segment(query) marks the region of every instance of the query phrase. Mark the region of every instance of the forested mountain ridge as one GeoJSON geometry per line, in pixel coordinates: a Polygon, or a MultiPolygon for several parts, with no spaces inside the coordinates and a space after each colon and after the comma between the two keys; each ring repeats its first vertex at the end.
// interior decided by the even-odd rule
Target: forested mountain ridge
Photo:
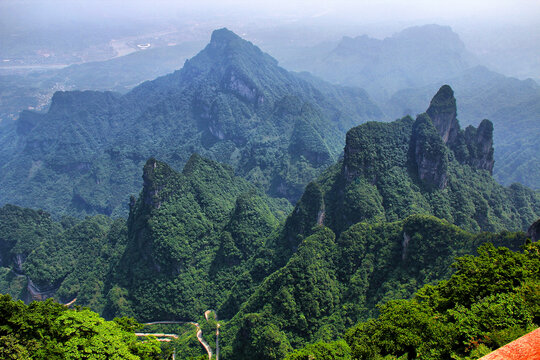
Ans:
{"type": "Polygon", "coordinates": [[[357,223],[337,237],[328,227],[319,227],[303,240],[298,249],[285,266],[266,278],[223,330],[222,348],[223,358],[232,359],[282,359],[289,352],[307,342],[326,341],[334,340],[348,328],[360,321],[364,321],[378,314],[377,306],[393,299],[410,298],[422,285],[450,277],[452,270],[450,266],[455,257],[473,253],[479,245],[489,242],[517,249],[525,242],[525,234],[503,232],[499,234],[484,233],[474,235],[431,216],[414,215],[400,222],[371,224],[357,223]]]}
{"type": "MultiPolygon", "coordinates": [[[[321,185],[311,183],[285,222],[279,223],[290,210],[288,202],[269,198],[243,179],[235,176],[232,168],[195,155],[191,156],[181,174],[151,157],[143,168],[143,188],[138,198],[131,198],[129,219],[113,221],[101,215],[83,220],[65,218],[59,223],[43,212],[6,205],[0,213],[4,236],[0,240],[2,251],[2,291],[22,297],[42,298],[51,296],[66,301],[76,298],[81,305],[88,305],[109,317],[120,315],[134,316],[139,320],[169,320],[194,321],[208,308],[216,308],[222,319],[232,319],[222,324],[222,359],[246,359],[255,355],[261,359],[280,359],[294,349],[313,341],[331,341],[357,322],[377,315],[376,306],[389,300],[409,297],[421,286],[450,276],[453,257],[471,253],[481,244],[488,242],[516,249],[526,241],[526,234],[506,232],[473,234],[432,216],[414,215],[397,222],[384,222],[386,218],[374,216],[352,226],[332,221],[330,206],[321,212],[321,206],[328,198],[321,185]],[[32,294],[30,281],[37,287],[46,290],[41,294],[32,294]]],[[[440,146],[433,148],[449,150],[427,115],[419,117],[416,141],[439,139],[440,146]]],[[[446,87],[433,99],[435,105],[452,103],[451,93],[446,87]]],[[[414,127],[413,119],[380,126],[405,126],[414,127]]],[[[464,176],[476,171],[489,175],[489,171],[458,164],[471,169],[464,176]]],[[[427,184],[428,189],[438,191],[441,182],[427,184]]],[[[376,152],[364,150],[355,153],[369,156],[376,152]]],[[[475,137],[466,139],[464,144],[475,145],[475,137]]],[[[446,186],[453,184],[450,176],[446,186]]]]}
{"type": "Polygon", "coordinates": [[[140,85],[125,95],[90,91],[59,92],[54,95],[48,114],[40,114],[24,111],[14,125],[3,128],[0,147],[0,185],[4,190],[0,196],[0,203],[12,203],[49,210],[57,214],[89,214],[102,213],[116,216],[127,213],[126,196],[137,191],[141,184],[138,172],[146,159],[155,156],[180,169],[194,152],[232,165],[237,173],[257,184],[271,195],[295,200],[300,196],[304,185],[338,158],[343,142],[343,133],[351,127],[368,120],[380,119],[382,114],[362,90],[334,86],[320,81],[315,85],[279,67],[275,60],[255,46],[226,29],[215,30],[207,47],[174,73],[140,85]]]}
{"type": "Polygon", "coordinates": [[[480,119],[489,118],[495,125],[494,139],[496,145],[494,174],[496,179],[505,186],[516,182],[540,190],[540,152],[535,144],[540,122],[540,86],[532,79],[518,79],[500,74],[485,66],[484,59],[473,56],[469,53],[459,35],[449,27],[432,24],[407,28],[384,39],[376,39],[365,35],[354,37],[345,37],[330,50],[314,51],[309,57],[301,56],[287,64],[293,69],[311,72],[325,80],[344,85],[362,87],[374,99],[388,119],[421,113],[425,110],[425,105],[442,84],[449,84],[455,90],[459,108],[459,117],[462,125],[474,124],[480,119]]]}
{"type": "Polygon", "coordinates": [[[56,223],[48,213],[7,205],[0,209],[2,272],[0,291],[28,301],[53,297],[64,302],[77,298],[77,302],[112,317],[121,314],[148,320],[171,317],[192,320],[209,308],[216,308],[229,296],[232,287],[245,270],[247,261],[264,255],[264,239],[278,228],[280,222],[290,210],[290,204],[284,199],[278,200],[270,198],[245,180],[234,175],[232,168],[193,154],[186,164],[182,173],[177,173],[167,165],[154,159],[149,159],[144,168],[144,187],[138,199],[131,198],[129,220],[116,220],[100,215],[79,220],[70,217],[56,223]]]}
{"type": "MultiPolygon", "coordinates": [[[[252,358],[254,353],[261,359],[279,359],[295,348],[316,340],[330,341],[360,320],[367,320],[377,313],[375,305],[394,299],[410,297],[421,285],[449,277],[452,271],[449,266],[455,257],[471,253],[482,243],[490,242],[516,249],[527,240],[525,233],[473,234],[431,216],[416,215],[394,223],[358,223],[336,236],[332,230],[321,226],[298,233],[300,243],[289,253],[284,265],[277,268],[272,262],[280,263],[282,238],[302,230],[294,219],[307,199],[316,192],[311,184],[283,227],[277,225],[287,211],[287,203],[280,203],[262,194],[244,180],[233,176],[232,169],[193,154],[181,174],[155,159],[148,160],[144,169],[144,187],[137,199],[132,198],[129,222],[118,220],[114,223],[101,215],[81,221],[67,218],[59,223],[53,222],[48,214],[6,205],[0,213],[4,234],[1,247],[11,247],[3,263],[2,292],[25,296],[27,285],[9,262],[23,257],[22,272],[37,285],[55,284],[60,287],[46,295],[65,300],[76,298],[79,304],[88,305],[110,317],[117,315],[134,315],[139,321],[168,319],[194,321],[207,308],[216,308],[223,319],[234,318],[222,325],[222,358],[227,359],[252,358]],[[26,238],[34,239],[33,248],[24,248],[26,238]]],[[[181,345],[177,356],[182,355],[181,345]]]]}
{"type": "MultiPolygon", "coordinates": [[[[179,175],[168,165],[151,158],[144,167],[142,192],[138,199],[131,198],[129,219],[113,221],[103,215],[80,221],[68,218],[57,224],[45,213],[9,206],[3,208],[2,223],[6,236],[2,241],[3,288],[16,296],[27,299],[54,295],[66,302],[77,296],[81,302],[107,314],[135,315],[148,319],[157,314],[187,318],[209,306],[219,309],[224,316],[232,317],[264,278],[284,266],[316,225],[326,225],[337,237],[357,222],[376,223],[398,221],[415,214],[431,214],[473,232],[483,231],[524,230],[540,216],[538,194],[518,184],[505,188],[495,183],[490,174],[493,165],[492,124],[485,119],[478,128],[460,129],[456,116],[456,104],[451,87],[443,86],[433,99],[426,113],[414,120],[409,117],[389,123],[370,122],[350,130],[347,135],[344,158],[330,168],[316,181],[309,184],[300,200],[283,224],[278,223],[289,213],[287,201],[273,200],[260,193],[246,181],[235,176],[233,169],[193,154],[179,175]],[[176,291],[185,291],[186,303],[175,307],[167,303],[176,291]],[[27,286],[9,268],[32,279],[32,286],[27,286]],[[148,302],[154,292],[161,293],[159,300],[148,302]],[[198,298],[198,305],[186,306],[193,298],[198,298]],[[212,290],[200,294],[201,284],[212,290]],[[91,254],[102,260],[93,263],[91,254]],[[94,274],[91,280],[84,274],[94,274]],[[190,289],[197,292],[188,296],[190,289]]],[[[96,100],[115,97],[106,95],[97,95],[96,100]]]]}
{"type": "Polygon", "coordinates": [[[509,233],[506,229],[525,230],[540,216],[540,200],[534,191],[518,185],[506,189],[495,182],[490,174],[493,167],[492,123],[484,119],[477,128],[470,126],[463,130],[459,125],[455,99],[450,86],[443,86],[433,98],[427,111],[415,120],[409,117],[390,123],[366,123],[348,131],[344,158],[309,186],[287,220],[282,233],[275,238],[276,258],[283,264],[259,285],[224,330],[223,357],[242,360],[254,354],[261,359],[278,359],[308,340],[312,342],[335,340],[335,333],[343,333],[348,326],[377,315],[376,307],[391,299],[408,298],[423,285],[451,276],[451,259],[469,253],[485,242],[517,249],[526,242],[525,233],[509,233]],[[474,235],[446,222],[448,221],[474,232],[484,231],[501,232],[496,234],[484,232],[474,235]],[[430,215],[436,215],[447,220],[439,220],[430,215]]]}
{"type": "MultiPolygon", "coordinates": [[[[303,228],[308,228],[316,224],[320,218],[319,212],[324,212],[323,223],[338,233],[358,221],[394,221],[416,213],[431,214],[471,231],[525,230],[540,214],[539,194],[517,183],[507,188],[496,183],[490,174],[493,164],[493,125],[487,120],[482,121],[477,129],[471,126],[462,131],[456,118],[457,110],[451,87],[443,86],[433,99],[426,113],[419,115],[416,120],[408,117],[389,123],[370,122],[351,129],[347,134],[344,159],[332,167],[311,186],[319,198],[305,199],[312,204],[317,203],[303,228]]],[[[307,208],[302,199],[297,206],[307,208]]]]}
{"type": "Polygon", "coordinates": [[[136,315],[138,319],[150,320],[161,319],[194,319],[208,309],[217,308],[230,296],[234,284],[242,279],[250,261],[264,254],[265,239],[273,233],[291,208],[287,201],[269,198],[243,179],[234,176],[232,169],[194,154],[187,162],[182,173],[177,173],[164,163],[151,159],[146,164],[144,170],[144,186],[138,200],[133,199],[127,226],[127,246],[111,280],[113,287],[109,295],[107,314],[112,315],[136,315]],[[118,299],[118,294],[125,294],[125,300],[118,299]],[[130,305],[123,308],[119,304],[126,303],[126,299],[130,305]]]}

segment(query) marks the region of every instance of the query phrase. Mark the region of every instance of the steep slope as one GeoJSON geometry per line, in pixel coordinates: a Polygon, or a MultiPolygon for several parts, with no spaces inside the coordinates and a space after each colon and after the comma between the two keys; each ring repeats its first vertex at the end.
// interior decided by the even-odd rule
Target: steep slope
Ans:
{"type": "Polygon", "coordinates": [[[77,298],[77,304],[91,307],[96,311],[102,311],[105,303],[104,285],[110,276],[110,272],[124,251],[126,241],[125,220],[114,221],[104,216],[89,217],[82,221],[71,218],[64,218],[59,222],[53,221],[50,214],[44,212],[21,208],[11,205],[7,205],[0,209],[0,227],[2,235],[0,239],[2,262],[0,281],[0,293],[8,293],[15,297],[26,301],[43,300],[52,297],[61,302],[67,302],[77,298]]]}
{"type": "MultiPolygon", "coordinates": [[[[256,269],[251,269],[246,279],[258,278],[255,274],[267,276],[284,266],[297,251],[305,239],[313,233],[313,226],[326,225],[338,236],[358,222],[376,223],[397,221],[414,214],[431,214],[474,232],[485,231],[526,230],[540,214],[540,200],[537,194],[523,186],[517,185],[505,188],[495,182],[490,174],[493,165],[492,124],[485,119],[477,129],[471,126],[462,131],[455,116],[457,110],[451,87],[444,86],[434,97],[426,114],[420,115],[416,121],[409,117],[390,123],[380,123],[370,122],[350,130],[347,136],[344,159],[328,169],[317,181],[308,184],[303,195],[281,229],[268,239],[266,259],[272,259],[256,269]],[[436,127],[427,113],[435,119],[436,127]]],[[[226,317],[230,317],[240,308],[239,304],[252,293],[253,289],[238,282],[231,296],[218,311],[226,317]]]]}
{"type": "Polygon", "coordinates": [[[319,222],[339,233],[358,221],[394,221],[416,213],[431,214],[471,231],[525,230],[540,214],[540,201],[537,193],[518,184],[505,188],[495,182],[490,173],[493,166],[492,124],[485,119],[477,129],[470,126],[462,131],[456,118],[456,103],[450,86],[443,86],[433,99],[427,112],[418,116],[416,121],[409,117],[389,123],[366,123],[350,130],[347,135],[344,159],[331,168],[310,187],[318,189],[310,199],[301,199],[296,208],[310,208],[310,215],[297,215],[302,228],[307,229],[319,222]]]}
{"type": "Polygon", "coordinates": [[[42,211],[36,211],[28,209],[24,209],[11,205],[6,205],[0,209],[0,265],[4,267],[15,265],[15,271],[22,272],[22,264],[35,247],[41,243],[59,235],[63,229],[61,225],[55,222],[51,219],[50,215],[42,211]]]}
{"type": "Polygon", "coordinates": [[[281,359],[288,352],[308,342],[333,340],[348,327],[377,314],[376,305],[383,304],[389,300],[408,298],[423,285],[449,277],[452,271],[450,266],[456,257],[471,253],[481,244],[488,241],[516,249],[526,241],[525,233],[478,234],[474,235],[464,231],[442,220],[429,216],[414,215],[400,222],[375,224],[359,223],[351,227],[337,238],[331,230],[325,227],[318,227],[311,236],[304,239],[298,249],[285,266],[266,278],[233,319],[224,326],[222,341],[222,358],[227,359],[281,359]]]}
{"type": "Polygon", "coordinates": [[[246,262],[264,247],[264,241],[276,228],[289,209],[288,202],[271,199],[259,192],[245,180],[235,177],[231,168],[203,158],[198,155],[192,155],[181,173],[177,173],[164,163],[149,159],[144,168],[144,187],[138,199],[132,199],[127,234],[127,247],[113,277],[107,312],[108,315],[129,314],[143,320],[176,319],[193,320],[209,308],[217,308],[231,292],[232,286],[245,270],[246,262]]]}
{"type": "Polygon", "coordinates": [[[305,184],[336,160],[342,146],[342,135],[349,128],[371,119],[378,119],[383,115],[362,90],[335,87],[323,82],[307,81],[279,67],[276,60],[225,28],[214,32],[207,47],[174,73],[140,85],[125,95],[106,92],[58,92],[53,97],[51,106],[47,114],[23,112],[16,123],[2,130],[0,147],[0,185],[4,191],[0,196],[0,203],[10,202],[31,207],[40,207],[55,213],[89,214],[100,213],[117,216],[127,212],[126,197],[141,186],[138,170],[147,158],[154,156],[165,160],[175,168],[181,168],[193,152],[232,165],[237,173],[250,180],[272,195],[295,200],[300,196],[305,184]]]}
{"type": "MultiPolygon", "coordinates": [[[[540,87],[532,80],[520,80],[506,77],[491,71],[483,67],[475,67],[464,72],[459,76],[444,80],[456,91],[456,99],[459,106],[459,115],[460,122],[466,125],[473,124],[478,119],[487,118],[494,122],[494,142],[496,146],[495,156],[494,176],[502,184],[509,185],[515,181],[535,189],[540,189],[539,175],[540,152],[536,146],[537,136],[540,131],[540,87]]],[[[412,114],[421,112],[432,94],[439,88],[440,83],[436,83],[415,89],[411,88],[397,91],[384,106],[385,112],[391,116],[400,116],[407,113],[412,114]]]]}

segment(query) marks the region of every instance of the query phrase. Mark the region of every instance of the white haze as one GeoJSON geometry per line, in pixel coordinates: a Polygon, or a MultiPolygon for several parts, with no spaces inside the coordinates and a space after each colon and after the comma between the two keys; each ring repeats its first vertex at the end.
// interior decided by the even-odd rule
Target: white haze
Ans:
{"type": "Polygon", "coordinates": [[[532,76],[540,80],[540,1],[532,0],[378,0],[338,0],[334,1],[310,0],[278,0],[268,1],[228,0],[222,1],[200,0],[151,0],[0,0],[0,57],[5,57],[9,46],[14,47],[13,38],[21,33],[32,34],[41,34],[41,42],[47,42],[46,34],[51,33],[50,37],[67,36],[75,30],[79,35],[93,40],[78,46],[91,46],[96,42],[123,36],[146,34],[157,30],[175,28],[179,31],[189,32],[189,40],[207,41],[211,29],[225,26],[270,51],[281,52],[280,44],[313,46],[324,41],[336,41],[343,36],[356,36],[364,34],[379,38],[386,37],[409,26],[435,23],[450,26],[462,37],[470,51],[482,57],[496,70],[520,77],[532,76]]]}

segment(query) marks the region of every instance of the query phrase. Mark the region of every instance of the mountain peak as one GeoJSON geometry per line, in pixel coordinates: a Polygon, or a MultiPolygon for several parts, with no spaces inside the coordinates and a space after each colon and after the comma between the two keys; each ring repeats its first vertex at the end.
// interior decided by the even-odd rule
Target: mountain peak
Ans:
{"type": "MultiPolygon", "coordinates": [[[[203,73],[214,72],[214,78],[220,78],[225,84],[232,85],[233,91],[238,90],[241,96],[250,100],[256,99],[254,92],[257,92],[258,79],[267,79],[270,73],[274,73],[279,78],[283,77],[282,69],[277,69],[277,61],[250,42],[242,38],[226,28],[213,30],[210,43],[206,46],[204,50],[191,59],[187,61],[182,72],[191,76],[197,76],[203,73]],[[237,84],[236,81],[241,81],[245,84],[237,84]],[[234,89],[239,87],[243,89],[234,89]]],[[[275,81],[280,81],[280,79],[272,79],[269,83],[268,87],[275,87],[275,81]]]]}
{"type": "Polygon", "coordinates": [[[214,30],[211,36],[211,44],[214,44],[227,43],[233,40],[237,40],[241,38],[233,32],[226,28],[222,28],[220,29],[214,30]]]}
{"type": "Polygon", "coordinates": [[[452,149],[458,161],[463,164],[467,164],[477,169],[487,170],[492,173],[494,163],[493,156],[494,151],[493,146],[493,124],[488,120],[483,120],[477,129],[472,126],[467,127],[465,131],[461,130],[456,115],[457,114],[456,101],[452,88],[447,85],[443,85],[432,99],[429,107],[426,112],[430,118],[438,133],[446,145],[452,149]]]}
{"type": "Polygon", "coordinates": [[[460,129],[457,119],[457,113],[456,100],[452,88],[448,85],[443,85],[432,99],[429,107],[426,112],[428,114],[445,144],[448,143],[453,143],[460,129]]]}
{"type": "Polygon", "coordinates": [[[154,158],[147,159],[147,161],[143,169],[143,197],[145,204],[146,204],[159,209],[161,205],[161,200],[159,194],[171,176],[174,176],[175,172],[170,168],[168,164],[158,161],[154,158]]]}
{"type": "Polygon", "coordinates": [[[194,152],[183,167],[182,174],[189,177],[192,176],[201,176],[200,174],[206,173],[213,174],[219,174],[220,177],[225,177],[229,178],[234,175],[234,171],[230,167],[225,164],[222,164],[216,161],[202,157],[202,156],[194,152]]]}

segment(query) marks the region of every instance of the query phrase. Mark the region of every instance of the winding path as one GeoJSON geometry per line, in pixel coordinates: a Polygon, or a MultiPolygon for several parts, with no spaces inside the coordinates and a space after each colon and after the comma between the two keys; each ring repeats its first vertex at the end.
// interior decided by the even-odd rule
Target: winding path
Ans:
{"type": "Polygon", "coordinates": [[[68,307],[72,305],[72,304],[76,302],[77,298],[75,298],[69,302],[65,304],[63,305],[67,307],[68,307]]]}
{"type": "MultiPolygon", "coordinates": [[[[209,360],[211,360],[213,354],[212,350],[210,346],[202,336],[202,331],[198,323],[194,322],[186,321],[154,321],[152,322],[143,323],[143,325],[170,324],[190,324],[195,326],[197,330],[196,336],[198,340],[205,350],[207,352],[209,360]]],[[[163,337],[171,337],[177,339],[179,335],[171,334],[164,334],[142,333],[135,333],[136,336],[151,336],[162,337],[162,339],[158,339],[158,341],[171,341],[170,338],[163,339],[163,337]]],[[[216,355],[215,359],[219,360],[219,329],[220,325],[218,322],[216,325],[216,355]]],[[[208,321],[209,314],[213,312],[215,321],[217,321],[217,315],[216,311],[212,310],[207,310],[204,314],[206,321],[208,321]]]]}
{"type": "Polygon", "coordinates": [[[156,340],[160,342],[169,342],[173,339],[170,338],[178,339],[178,335],[174,334],[154,333],[135,333],[135,336],[140,337],[153,336],[157,338],[156,340]]]}
{"type": "Polygon", "coordinates": [[[208,358],[211,359],[212,357],[212,349],[202,336],[202,331],[200,328],[199,324],[197,323],[192,322],[191,324],[195,325],[197,328],[197,332],[196,337],[197,335],[198,340],[205,349],[208,355],[208,358]]]}

